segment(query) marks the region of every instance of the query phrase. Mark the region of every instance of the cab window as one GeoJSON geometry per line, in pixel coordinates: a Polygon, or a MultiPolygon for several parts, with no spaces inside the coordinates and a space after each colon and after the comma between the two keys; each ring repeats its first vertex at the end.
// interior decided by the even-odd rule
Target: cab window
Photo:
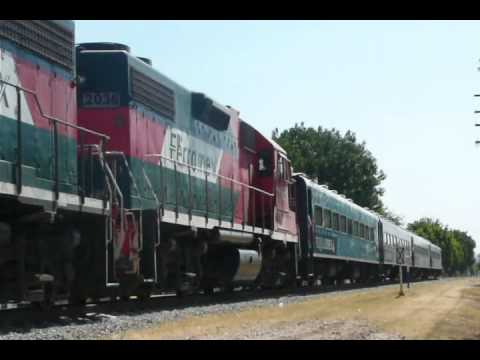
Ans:
{"type": "Polygon", "coordinates": [[[272,159],[272,155],[273,155],[271,151],[261,151],[259,154],[257,167],[258,173],[261,176],[271,176],[273,173],[272,159]]]}
{"type": "Polygon", "coordinates": [[[285,179],[286,175],[285,172],[285,168],[284,159],[280,156],[278,156],[277,164],[277,168],[278,178],[281,179],[285,179]]]}

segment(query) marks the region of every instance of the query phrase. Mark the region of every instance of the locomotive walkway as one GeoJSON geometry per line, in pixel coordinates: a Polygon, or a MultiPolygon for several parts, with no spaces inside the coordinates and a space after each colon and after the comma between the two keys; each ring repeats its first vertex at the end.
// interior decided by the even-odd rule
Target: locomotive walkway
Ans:
{"type": "Polygon", "coordinates": [[[480,339],[480,278],[461,278],[413,284],[404,297],[398,297],[398,284],[380,288],[355,290],[337,293],[318,295],[299,302],[284,303],[279,300],[278,304],[225,313],[193,316],[147,328],[114,335],[113,338],[130,339],[406,339],[480,339]]]}

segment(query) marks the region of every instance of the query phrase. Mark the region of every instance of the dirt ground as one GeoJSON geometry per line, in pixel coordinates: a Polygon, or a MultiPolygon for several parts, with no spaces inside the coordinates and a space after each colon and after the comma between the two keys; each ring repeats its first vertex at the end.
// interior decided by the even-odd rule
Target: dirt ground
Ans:
{"type": "Polygon", "coordinates": [[[442,281],[412,284],[410,289],[405,289],[405,296],[398,298],[398,287],[370,289],[353,292],[322,295],[305,301],[287,304],[279,303],[275,306],[269,306],[236,312],[190,317],[148,328],[115,335],[112,339],[480,339],[480,278],[464,278],[442,281]]]}

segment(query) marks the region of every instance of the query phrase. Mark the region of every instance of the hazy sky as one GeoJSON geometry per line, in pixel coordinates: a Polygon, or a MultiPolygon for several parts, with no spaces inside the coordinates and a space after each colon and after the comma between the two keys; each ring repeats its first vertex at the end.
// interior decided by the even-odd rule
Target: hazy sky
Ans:
{"type": "Polygon", "coordinates": [[[189,89],[206,93],[219,102],[240,110],[242,118],[267,135],[276,127],[282,130],[302,121],[308,126],[335,127],[343,132],[349,129],[355,132],[359,140],[364,140],[386,174],[384,203],[408,222],[424,216],[436,218],[452,227],[468,231],[477,241],[476,253],[480,253],[480,223],[478,215],[480,203],[480,148],[473,144],[480,136],[480,128],[476,128],[474,110],[480,110],[480,99],[472,96],[480,91],[480,74],[477,70],[480,57],[480,21],[77,21],[77,42],[108,41],[125,43],[130,46],[134,55],[151,58],[155,68],[189,89]]]}

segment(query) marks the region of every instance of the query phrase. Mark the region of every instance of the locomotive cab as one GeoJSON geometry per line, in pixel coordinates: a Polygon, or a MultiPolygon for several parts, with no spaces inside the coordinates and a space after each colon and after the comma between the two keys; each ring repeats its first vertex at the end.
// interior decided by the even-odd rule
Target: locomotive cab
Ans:
{"type": "Polygon", "coordinates": [[[291,164],[286,154],[285,150],[272,140],[266,138],[258,132],[256,132],[256,145],[257,151],[255,171],[251,185],[260,189],[271,195],[271,197],[266,194],[255,199],[255,206],[252,215],[255,226],[259,226],[266,227],[282,235],[286,238],[290,239],[296,236],[296,225],[294,209],[292,185],[293,185],[291,164]]]}

